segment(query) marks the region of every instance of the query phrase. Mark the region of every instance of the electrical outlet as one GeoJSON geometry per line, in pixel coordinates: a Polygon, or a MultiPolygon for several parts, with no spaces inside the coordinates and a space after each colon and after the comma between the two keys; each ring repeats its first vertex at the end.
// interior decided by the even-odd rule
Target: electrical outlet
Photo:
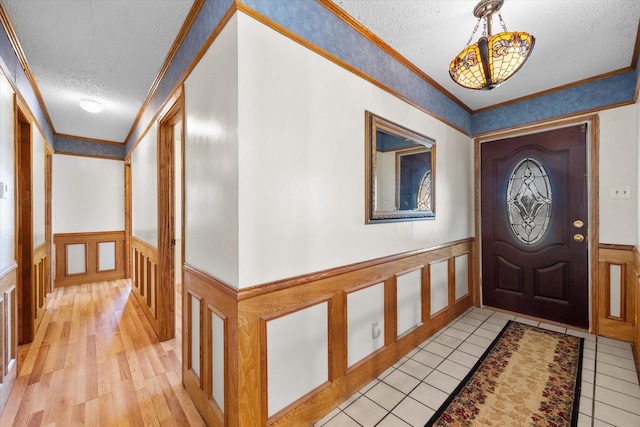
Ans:
{"type": "Polygon", "coordinates": [[[380,335],[381,333],[381,329],[379,326],[378,322],[372,322],[372,337],[373,339],[377,339],[380,335]]]}

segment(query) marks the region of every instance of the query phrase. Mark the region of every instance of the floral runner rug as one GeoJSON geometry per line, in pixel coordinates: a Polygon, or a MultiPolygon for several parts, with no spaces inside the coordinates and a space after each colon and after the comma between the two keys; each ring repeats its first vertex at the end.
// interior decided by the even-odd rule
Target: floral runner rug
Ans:
{"type": "Polygon", "coordinates": [[[470,372],[424,427],[439,426],[576,426],[577,422],[581,380],[583,339],[564,334],[510,321],[501,332],[470,372]]]}

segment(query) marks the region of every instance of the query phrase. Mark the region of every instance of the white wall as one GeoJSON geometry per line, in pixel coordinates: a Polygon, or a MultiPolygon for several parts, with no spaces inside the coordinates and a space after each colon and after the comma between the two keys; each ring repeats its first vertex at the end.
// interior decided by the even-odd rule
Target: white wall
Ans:
{"type": "Polygon", "coordinates": [[[55,154],[53,158],[52,186],[53,196],[52,217],[53,233],[95,232],[124,230],[124,162],[120,160],[113,160],[55,154]]]}
{"type": "Polygon", "coordinates": [[[234,15],[185,82],[185,218],[185,262],[233,286],[238,286],[238,150],[237,61],[237,19],[234,15]]]}
{"type": "Polygon", "coordinates": [[[131,156],[132,213],[132,235],[148,243],[157,248],[158,228],[158,206],[157,167],[157,123],[154,123],[134,150],[131,156]]]}
{"type": "Polygon", "coordinates": [[[473,236],[473,145],[470,138],[243,14],[238,12],[239,56],[239,224],[239,288],[384,256],[437,245],[473,236]],[[365,109],[436,140],[436,220],[365,225],[364,117],[365,109]]]}
{"type": "Polygon", "coordinates": [[[607,110],[599,112],[600,123],[599,168],[600,236],[600,243],[638,245],[638,150],[639,135],[638,126],[638,108],[636,104],[607,110]],[[631,199],[611,199],[611,188],[626,186],[631,187],[631,199]]]}
{"type": "Polygon", "coordinates": [[[0,200],[0,271],[15,261],[15,171],[14,160],[15,156],[14,149],[14,110],[13,99],[14,93],[4,74],[0,73],[0,181],[8,190],[0,200]]]}

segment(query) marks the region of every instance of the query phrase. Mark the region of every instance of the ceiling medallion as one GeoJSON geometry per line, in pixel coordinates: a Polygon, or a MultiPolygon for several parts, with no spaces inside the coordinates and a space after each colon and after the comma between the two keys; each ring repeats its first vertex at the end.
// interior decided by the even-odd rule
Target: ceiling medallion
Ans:
{"type": "Polygon", "coordinates": [[[491,90],[514,75],[528,58],[535,44],[535,39],[531,34],[524,32],[508,32],[499,11],[503,4],[504,0],[481,0],[473,10],[473,14],[478,20],[466,47],[453,59],[449,67],[449,72],[453,80],[460,85],[466,88],[478,90],[491,90]],[[493,13],[497,13],[502,27],[504,31],[494,35],[490,32],[493,13]],[[484,28],[482,36],[475,44],[470,44],[482,20],[484,20],[484,28]]]}

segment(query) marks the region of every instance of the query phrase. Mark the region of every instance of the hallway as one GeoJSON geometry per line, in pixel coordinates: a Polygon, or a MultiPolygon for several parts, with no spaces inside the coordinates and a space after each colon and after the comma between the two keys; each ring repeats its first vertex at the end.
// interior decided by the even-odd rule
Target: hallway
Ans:
{"type": "Polygon", "coordinates": [[[19,348],[19,375],[6,407],[0,417],[0,426],[134,426],[153,425],[204,426],[202,421],[181,383],[180,336],[162,343],[158,342],[147,320],[130,293],[129,280],[118,280],[56,289],[48,298],[47,311],[34,341],[19,348]]]}

